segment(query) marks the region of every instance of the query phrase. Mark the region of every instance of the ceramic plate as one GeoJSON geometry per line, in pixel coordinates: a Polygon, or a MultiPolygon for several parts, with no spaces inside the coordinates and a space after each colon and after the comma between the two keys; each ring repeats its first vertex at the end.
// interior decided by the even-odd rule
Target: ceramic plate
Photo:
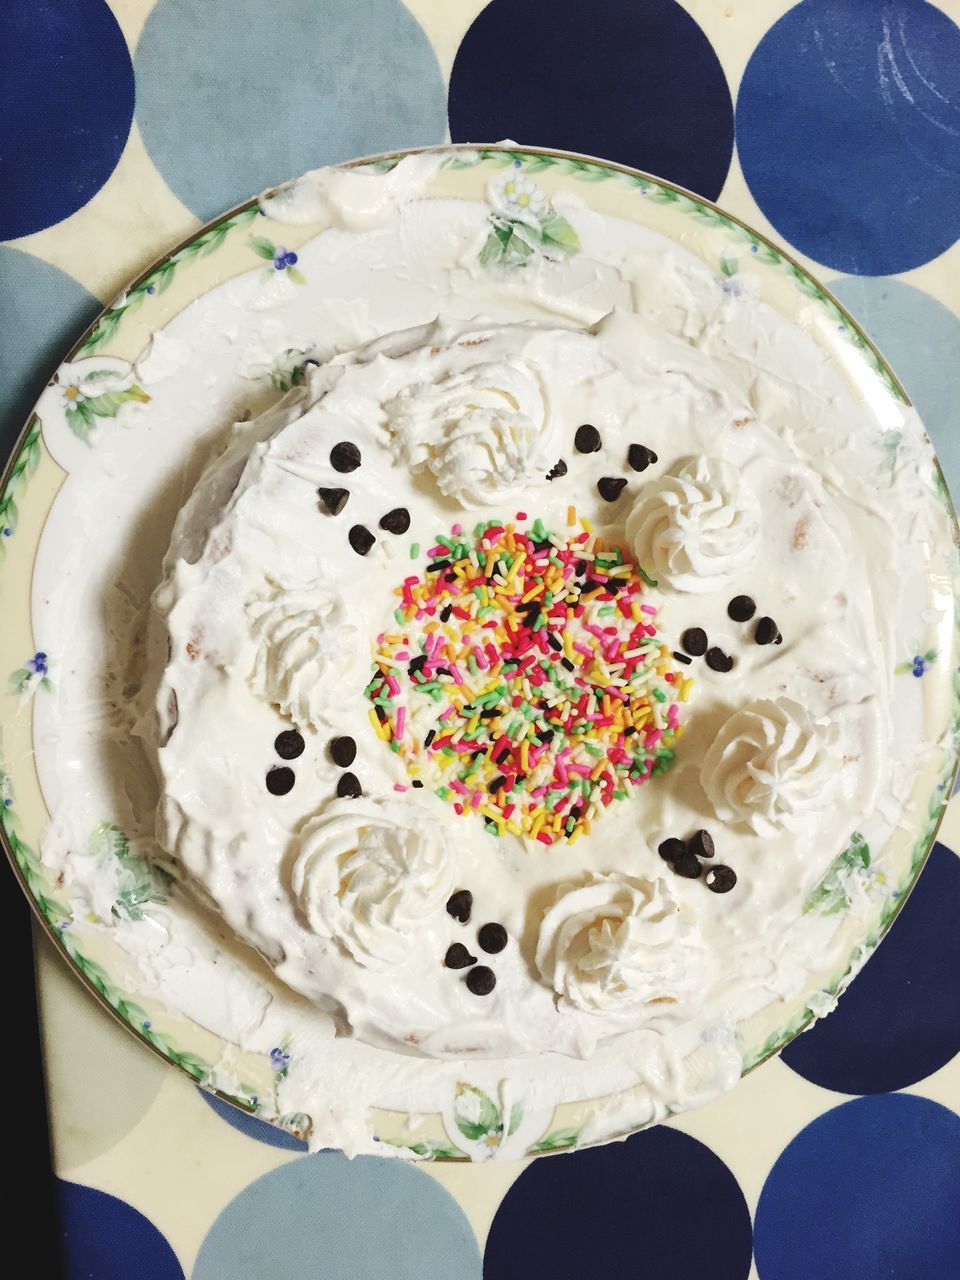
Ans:
{"type": "MultiPolygon", "coordinates": [[[[310,282],[310,247],[325,227],[273,222],[254,199],[204,228],[131,284],[68,355],[28,422],[0,484],[0,668],[7,681],[0,699],[3,844],[40,921],[85,985],[144,1042],[207,1089],[297,1134],[309,1131],[310,1117],[283,1109],[283,1083],[297,1054],[331,1050],[292,1045],[284,1032],[284,994],[249,956],[222,943],[223,1024],[267,988],[274,993],[257,1048],[239,1048],[225,1039],[219,1019],[193,1009],[189,981],[177,985],[161,937],[163,912],[187,908],[166,876],[143,857],[155,784],[124,747],[124,708],[143,676],[141,636],[147,602],[183,491],[155,461],[179,449],[180,474],[196,474],[201,449],[223,424],[259,412],[302,377],[303,362],[320,353],[306,316],[323,308],[322,291],[310,282]],[[49,815],[67,801],[89,802],[83,759],[65,769],[55,710],[60,693],[89,704],[90,732],[103,785],[81,855],[111,866],[115,895],[108,902],[78,895],[44,854],[49,815]],[[194,330],[231,289],[239,300],[236,330],[212,321],[204,340],[210,375],[182,392],[195,436],[170,442],[158,437],[148,409],[158,386],[175,395],[179,354],[174,322],[190,314],[194,330]],[[255,344],[242,329],[251,308],[261,308],[255,344]],[[147,570],[135,566],[131,547],[149,550],[147,570]]],[[[632,169],[560,152],[450,146],[438,149],[440,164],[423,197],[454,210],[469,201],[487,221],[478,262],[493,272],[523,271],[531,253],[572,259],[579,245],[557,203],[613,216],[645,243],[669,245],[700,260],[733,290],[748,281],[759,297],[821,347],[875,421],[878,459],[898,447],[895,426],[908,402],[901,385],[864,333],[824,288],[777,246],[704,200],[632,169]],[[510,169],[526,183],[538,215],[517,222],[485,205],[489,186],[510,169]]],[[[806,909],[838,917],[848,959],[841,968],[812,976],[805,992],[790,1004],[771,1005],[737,1029],[744,1072],[776,1053],[831,1002],[879,941],[902,905],[930,850],[955,775],[960,718],[954,576],[956,523],[939,467],[932,471],[942,519],[928,575],[916,587],[916,611],[897,620],[896,714],[918,726],[929,750],[919,769],[907,823],[881,848],[859,833],[841,850],[806,909]],[[854,882],[869,889],[867,915],[849,910],[854,882]]],[[[534,1154],[622,1135],[645,1120],[643,1096],[577,1095],[534,1113],[489,1085],[480,1064],[461,1064],[462,1075],[441,1099],[405,1110],[397,1099],[363,1099],[369,1136],[420,1158],[461,1159],[534,1154]]],[[[402,157],[396,154],[355,162],[385,172],[402,157]]],[[[216,925],[196,912],[191,927],[215,936],[216,925]]]]}

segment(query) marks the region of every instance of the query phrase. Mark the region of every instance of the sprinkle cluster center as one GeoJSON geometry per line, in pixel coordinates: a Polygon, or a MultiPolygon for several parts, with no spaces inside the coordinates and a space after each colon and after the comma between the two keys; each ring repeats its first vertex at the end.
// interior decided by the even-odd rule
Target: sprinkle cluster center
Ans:
{"type": "Polygon", "coordinates": [[[601,809],[670,768],[683,727],[678,717],[694,681],[671,664],[671,651],[657,635],[656,608],[643,599],[647,576],[615,546],[606,546],[571,508],[565,533],[550,533],[538,518],[527,529],[495,520],[477,525],[471,537],[458,524],[430,548],[425,573],[406,577],[397,591],[396,628],[377,637],[373,676],[366,689],[374,730],[404,760],[414,788],[429,786],[460,814],[478,812],[492,836],[521,835],[546,845],[584,835],[601,809]]]}

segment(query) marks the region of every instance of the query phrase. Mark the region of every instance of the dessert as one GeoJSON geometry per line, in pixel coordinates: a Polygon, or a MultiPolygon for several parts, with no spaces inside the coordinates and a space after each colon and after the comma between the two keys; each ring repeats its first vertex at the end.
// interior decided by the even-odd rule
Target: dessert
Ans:
{"type": "Polygon", "coordinates": [[[160,691],[160,843],[236,934],[264,955],[282,981],[334,1015],[340,1033],[390,1051],[454,1059],[553,1053],[584,1057],[632,1032],[670,1033],[730,1004],[741,1014],[797,980],[794,925],[847,837],[872,809],[891,763],[886,606],[872,563],[893,538],[888,516],[832,458],[829,478],[795,436],[766,422],[726,363],[618,307],[592,325],[445,319],[387,335],[314,366],[280,404],[239,429],[181,511],[155,603],[169,634],[170,654],[160,691]]]}

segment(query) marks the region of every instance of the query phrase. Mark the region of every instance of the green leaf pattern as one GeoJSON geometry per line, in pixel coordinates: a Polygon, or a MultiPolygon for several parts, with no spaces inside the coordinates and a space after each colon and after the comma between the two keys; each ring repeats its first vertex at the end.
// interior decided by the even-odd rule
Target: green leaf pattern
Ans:
{"type": "Polygon", "coordinates": [[[222,246],[230,230],[248,225],[259,216],[259,207],[255,204],[221,221],[189,242],[122,295],[100,319],[76,353],[77,357],[89,356],[111,340],[124,316],[137,310],[151,297],[163,293],[169,288],[180,268],[214,252],[222,246]]]}
{"type": "Polygon", "coordinates": [[[96,370],[77,379],[60,385],[65,403],[65,419],[71,431],[80,439],[88,443],[90,434],[100,418],[116,418],[123,405],[129,402],[148,403],[151,397],[137,384],[123,386],[123,376],[111,370],[96,370]],[[115,384],[104,391],[97,390],[97,384],[108,379],[115,384]]]}
{"type": "Polygon", "coordinates": [[[7,540],[13,535],[17,528],[19,513],[16,498],[36,470],[40,460],[41,453],[40,422],[34,419],[10,472],[0,500],[0,561],[5,553],[7,540]]]}
{"type": "Polygon", "coordinates": [[[529,1151],[532,1155],[560,1150],[576,1145],[579,1139],[580,1129],[572,1128],[561,1128],[551,1131],[543,1138],[529,1147],[529,1151]]]}
{"type": "Polygon", "coordinates": [[[537,255],[552,261],[561,261],[580,252],[580,241],[572,225],[556,211],[540,188],[516,168],[494,186],[491,196],[492,210],[488,218],[490,230],[479,255],[480,264],[485,267],[511,270],[526,265],[529,260],[537,255]]]}
{"type": "Polygon", "coordinates": [[[851,875],[864,870],[870,866],[870,850],[862,835],[858,832],[854,832],[847,847],[839,854],[820,883],[809,896],[803,908],[804,912],[822,915],[832,915],[848,907],[850,903],[848,886],[851,875]]]}
{"type": "Polygon", "coordinates": [[[118,894],[111,911],[115,917],[136,921],[143,919],[144,904],[155,903],[162,904],[168,900],[171,876],[142,855],[132,849],[126,833],[113,823],[102,821],[93,829],[87,843],[86,854],[112,866],[118,885],[118,894]]]}
{"type": "Polygon", "coordinates": [[[274,359],[267,375],[272,386],[278,391],[286,392],[303,383],[305,379],[305,362],[312,357],[312,351],[298,348],[287,348],[274,359]]]}

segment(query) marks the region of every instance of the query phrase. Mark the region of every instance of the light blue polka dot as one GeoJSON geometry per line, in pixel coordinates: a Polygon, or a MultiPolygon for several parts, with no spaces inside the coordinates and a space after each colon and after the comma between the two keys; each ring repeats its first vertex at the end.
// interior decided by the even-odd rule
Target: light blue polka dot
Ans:
{"type": "Polygon", "coordinates": [[[871,336],[903,382],[932,439],[954,499],[960,499],[960,363],[960,317],[925,292],[901,281],[878,278],[836,278],[829,286],[871,336]]]}
{"type": "Polygon", "coordinates": [[[349,1160],[340,1153],[326,1152],[294,1161],[261,1177],[241,1192],[219,1215],[202,1244],[191,1280],[319,1280],[481,1280],[481,1264],[476,1240],[459,1206],[448,1193],[424,1173],[397,1160],[362,1157],[349,1160]]]}
{"type": "Polygon", "coordinates": [[[198,1087],[198,1092],[205,1103],[223,1120],[234,1129],[255,1140],[280,1149],[307,1152],[307,1143],[278,1127],[254,1116],[248,1114],[198,1087]]]}
{"type": "Polygon", "coordinates": [[[47,382],[67,352],[69,346],[93,320],[101,309],[99,301],[77,282],[58,268],[31,255],[6,246],[0,246],[0,365],[0,466],[4,460],[47,382]]]}
{"type": "Polygon", "coordinates": [[[86,203],[103,185],[116,166],[128,136],[134,107],[134,78],[129,51],[119,25],[105,0],[59,0],[55,3],[11,3],[0,5],[0,239],[13,239],[58,223],[86,203]]]}
{"type": "Polygon", "coordinates": [[[269,6],[255,0],[159,0],[147,19],[136,53],[138,97],[136,117],[152,159],[177,196],[199,217],[207,219],[266,187],[315,167],[382,150],[440,142],[446,128],[444,87],[435,54],[420,25],[399,0],[277,0],[269,6]]]}
{"type": "Polygon", "coordinates": [[[920,1096],[885,1094],[850,1101],[815,1119],[788,1145],[769,1174],[759,1200],[754,1223],[754,1250],[760,1280],[939,1280],[960,1277],[960,1115],[920,1096]]]}
{"type": "Polygon", "coordinates": [[[915,0],[802,0],[770,28],[751,57],[742,80],[736,108],[736,143],[745,178],[758,204],[782,237],[820,262],[845,273],[887,275],[913,268],[942,254],[960,235],[960,29],[939,7],[915,0]]]}

